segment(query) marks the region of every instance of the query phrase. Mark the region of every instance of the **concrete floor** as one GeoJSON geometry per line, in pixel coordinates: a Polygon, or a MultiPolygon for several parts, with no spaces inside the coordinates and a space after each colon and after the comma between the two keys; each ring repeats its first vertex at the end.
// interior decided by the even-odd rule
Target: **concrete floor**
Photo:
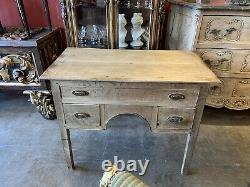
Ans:
{"type": "Polygon", "coordinates": [[[220,109],[206,108],[203,118],[197,145],[191,168],[191,175],[185,176],[179,176],[180,165],[185,140],[185,136],[181,135],[160,135],[151,133],[143,120],[134,116],[122,116],[112,119],[109,124],[109,129],[105,131],[92,131],[88,132],[78,131],[72,131],[72,141],[75,161],[77,166],[76,171],[68,170],[65,163],[64,155],[60,139],[57,121],[49,121],[45,120],[36,112],[34,108],[27,100],[29,98],[13,93],[0,93],[0,187],[10,187],[14,186],[31,187],[54,187],[58,186],[63,187],[95,187],[99,186],[99,181],[102,175],[101,162],[105,159],[113,160],[113,156],[115,155],[124,160],[135,159],[149,159],[150,163],[147,171],[145,175],[141,177],[150,187],[176,187],[180,186],[187,187],[246,187],[250,182],[250,111],[232,111],[224,109],[220,109]]]}

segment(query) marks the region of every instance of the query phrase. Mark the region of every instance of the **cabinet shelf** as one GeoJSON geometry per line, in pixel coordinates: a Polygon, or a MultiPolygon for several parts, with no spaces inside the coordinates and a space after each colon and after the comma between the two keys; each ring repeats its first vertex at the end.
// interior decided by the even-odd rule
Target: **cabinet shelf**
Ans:
{"type": "MultiPolygon", "coordinates": [[[[79,42],[82,42],[79,36],[81,25],[86,27],[95,25],[98,27],[103,26],[107,29],[100,29],[106,31],[104,40],[107,41],[107,48],[119,48],[119,42],[122,42],[121,38],[121,29],[118,27],[125,24],[123,23],[119,23],[119,14],[125,14],[126,24],[125,28],[132,27],[132,18],[135,16],[134,20],[143,27],[149,31],[145,42],[141,38],[145,37],[141,35],[136,40],[140,40],[147,46],[143,49],[157,49],[159,41],[159,31],[161,27],[159,20],[159,15],[161,15],[161,10],[160,6],[162,5],[164,0],[154,1],[141,1],[141,7],[138,8],[134,6],[139,2],[135,0],[130,0],[131,6],[127,7],[128,2],[124,1],[120,1],[118,4],[116,0],[110,0],[107,4],[102,0],[74,0],[74,4],[70,8],[64,7],[65,21],[65,25],[67,32],[68,43],[70,47],[75,47],[79,46],[79,42]],[[140,20],[141,20],[140,16],[144,17],[142,25],[140,20]],[[142,15],[137,15],[133,13],[142,13],[142,15]]],[[[132,40],[132,36],[131,29],[128,29],[125,33],[125,39],[122,39],[129,45],[132,40]]],[[[65,0],[65,5],[71,4],[72,0],[65,0]]],[[[95,30],[94,32],[90,31],[90,34],[100,32],[95,30]]],[[[100,34],[97,34],[96,38],[100,38],[100,34]]],[[[87,29],[87,31],[82,32],[86,32],[91,29],[87,29]]]]}

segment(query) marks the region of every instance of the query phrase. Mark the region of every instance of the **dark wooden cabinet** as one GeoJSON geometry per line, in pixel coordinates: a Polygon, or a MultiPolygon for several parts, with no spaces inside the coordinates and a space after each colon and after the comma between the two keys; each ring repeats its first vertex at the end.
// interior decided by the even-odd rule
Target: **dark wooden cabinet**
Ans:
{"type": "Polygon", "coordinates": [[[55,118],[55,111],[53,105],[53,101],[51,96],[49,92],[50,89],[48,84],[44,81],[39,79],[39,77],[52,63],[63,51],[63,47],[61,31],[57,29],[50,31],[51,30],[42,29],[41,31],[34,35],[29,39],[12,39],[3,35],[0,40],[0,91],[11,90],[22,90],[30,94],[32,103],[36,105],[38,109],[45,118],[50,119],[55,118]]]}

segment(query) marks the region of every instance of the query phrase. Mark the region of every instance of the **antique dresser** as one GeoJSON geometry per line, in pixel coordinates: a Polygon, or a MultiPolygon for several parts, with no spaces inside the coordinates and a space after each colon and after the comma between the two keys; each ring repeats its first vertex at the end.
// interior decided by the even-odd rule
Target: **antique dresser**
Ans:
{"type": "Polygon", "coordinates": [[[74,168],[73,155],[71,147],[70,134],[70,129],[99,130],[107,128],[107,124],[110,119],[115,116],[128,113],[141,115],[147,122],[150,128],[153,132],[160,133],[182,133],[186,134],[186,147],[183,151],[183,160],[181,172],[185,174],[190,163],[197,136],[203,109],[208,89],[208,84],[215,83],[219,81],[216,76],[202,61],[197,55],[191,52],[171,51],[118,50],[67,48],[64,52],[44,73],[41,78],[50,80],[57,113],[60,124],[61,136],[65,152],[67,164],[69,168],[74,168]]]}
{"type": "Polygon", "coordinates": [[[220,84],[212,85],[210,86],[209,95],[207,99],[207,105],[220,108],[221,107],[225,107],[237,110],[241,110],[250,108],[250,6],[245,6],[227,5],[223,3],[226,1],[214,3],[212,0],[209,4],[190,3],[182,0],[178,1],[174,1],[170,0],[170,10],[166,46],[169,49],[191,50],[196,51],[216,75],[220,78],[221,82],[220,84]]]}
{"type": "Polygon", "coordinates": [[[30,94],[31,99],[32,103],[36,106],[40,113],[47,119],[51,119],[55,118],[55,113],[53,101],[51,95],[48,90],[50,89],[48,84],[46,85],[45,81],[41,81],[39,77],[50,64],[62,53],[63,49],[61,31],[57,29],[51,31],[46,29],[39,30],[39,32],[35,34],[33,32],[32,38],[23,40],[19,38],[22,34],[22,30],[18,29],[14,29],[15,31],[8,32],[8,29],[5,28],[6,33],[0,36],[0,91],[11,90],[22,90],[26,93],[30,94]]]}

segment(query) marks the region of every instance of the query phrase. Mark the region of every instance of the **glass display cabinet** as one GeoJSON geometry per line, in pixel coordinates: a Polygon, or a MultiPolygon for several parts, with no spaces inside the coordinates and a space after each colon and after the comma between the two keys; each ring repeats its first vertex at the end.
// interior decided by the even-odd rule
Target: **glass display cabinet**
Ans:
{"type": "Polygon", "coordinates": [[[127,49],[158,49],[159,35],[162,12],[164,0],[90,0],[61,0],[62,12],[66,29],[67,35],[68,46],[75,47],[100,48],[107,48],[114,49],[118,48],[127,49]]]}

